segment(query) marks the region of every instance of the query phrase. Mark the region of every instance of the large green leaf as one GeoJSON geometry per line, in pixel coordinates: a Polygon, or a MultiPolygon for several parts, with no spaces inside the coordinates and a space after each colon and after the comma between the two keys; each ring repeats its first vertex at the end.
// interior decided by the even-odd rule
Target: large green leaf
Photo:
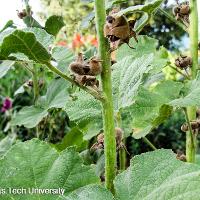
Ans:
{"type": "Polygon", "coordinates": [[[188,200],[190,199],[195,200],[199,200],[200,169],[198,165],[183,162],[176,159],[176,155],[170,150],[161,149],[153,152],[150,152],[134,157],[131,161],[130,167],[125,171],[120,174],[116,177],[114,182],[115,188],[115,199],[108,191],[103,188],[96,185],[89,185],[77,190],[69,195],[66,199],[69,200],[91,200],[95,199],[100,200],[110,200],[114,199],[119,200],[163,200],[188,200]]]}
{"type": "Polygon", "coordinates": [[[78,123],[79,123],[82,121],[93,121],[96,119],[101,117],[101,106],[99,102],[90,95],[83,91],[81,91],[74,94],[75,97],[68,101],[66,105],[65,110],[67,113],[70,119],[70,120],[75,121],[78,123]]]}
{"type": "Polygon", "coordinates": [[[165,120],[168,118],[172,111],[172,107],[168,105],[167,104],[172,100],[178,97],[181,90],[181,88],[184,86],[180,83],[171,81],[164,81],[159,84],[151,91],[142,87],[139,90],[138,96],[136,98],[135,102],[128,111],[129,111],[130,115],[133,119],[133,129],[134,127],[133,136],[137,139],[143,137],[148,134],[151,130],[161,124],[165,120]]]}
{"type": "Polygon", "coordinates": [[[117,13],[117,15],[122,16],[120,15],[125,15],[136,12],[145,12],[149,14],[150,14],[154,11],[160,6],[163,1],[164,0],[147,0],[144,5],[129,6],[128,8],[124,9],[117,13]]]}
{"type": "Polygon", "coordinates": [[[16,141],[16,135],[14,134],[10,135],[8,135],[0,141],[0,157],[4,155],[11,147],[16,141]]]}
{"type": "Polygon", "coordinates": [[[53,189],[58,189],[60,188],[65,190],[64,196],[60,195],[53,194],[49,195],[41,194],[23,194],[20,195],[10,194],[7,192],[2,198],[5,200],[13,199],[14,200],[34,200],[38,199],[43,200],[56,200],[63,199],[75,191],[82,187],[90,184],[99,183],[99,179],[96,176],[93,169],[88,166],[84,166],[80,157],[76,151],[75,153],[75,148],[69,148],[59,154],[56,150],[46,143],[35,139],[23,143],[21,142],[13,146],[7,153],[0,161],[0,177],[1,175],[0,184],[0,188],[25,188],[28,192],[28,188],[53,189]]]}
{"type": "Polygon", "coordinates": [[[88,185],[78,191],[73,192],[72,194],[68,196],[65,200],[114,200],[114,198],[111,192],[107,190],[103,187],[98,185],[88,185]]]}
{"type": "Polygon", "coordinates": [[[50,17],[49,17],[46,22],[45,25],[45,30],[50,34],[56,36],[60,30],[65,24],[63,20],[63,17],[54,15],[50,17]]]}
{"type": "Polygon", "coordinates": [[[199,196],[200,190],[199,186],[200,182],[200,169],[198,165],[193,164],[185,163],[176,159],[176,155],[170,150],[158,150],[153,152],[149,152],[135,157],[131,160],[131,164],[129,168],[124,172],[118,175],[115,180],[115,184],[116,196],[117,200],[129,200],[127,199],[136,200],[188,200],[190,199],[195,200],[199,200],[199,196]]]}
{"type": "Polygon", "coordinates": [[[196,106],[200,106],[200,94],[199,96],[200,92],[200,74],[199,72],[195,80],[191,81],[189,90],[187,92],[183,97],[176,99],[170,102],[169,104],[173,106],[179,107],[196,106]]]}
{"type": "Polygon", "coordinates": [[[143,80],[144,74],[149,72],[152,68],[151,64],[153,61],[153,54],[148,54],[135,59],[133,56],[128,56],[123,59],[115,64],[113,67],[114,71],[113,72],[113,87],[114,99],[117,100],[115,107],[116,110],[130,106],[134,101],[134,97],[136,96],[138,88],[142,84],[143,80]]]}
{"type": "Polygon", "coordinates": [[[6,75],[6,73],[10,70],[11,66],[16,62],[13,61],[6,60],[4,61],[0,64],[0,78],[1,78],[6,75]]]}
{"type": "Polygon", "coordinates": [[[2,59],[6,59],[10,54],[15,53],[22,53],[28,57],[29,59],[39,63],[43,63],[44,64],[50,62],[51,58],[51,56],[44,46],[39,42],[38,42],[36,37],[33,33],[29,32],[25,32],[20,30],[17,30],[8,35],[9,36],[4,37],[3,42],[1,45],[0,52],[0,58],[2,59]]]}
{"type": "Polygon", "coordinates": [[[48,115],[48,110],[52,108],[61,108],[65,106],[67,101],[69,97],[68,88],[69,87],[68,82],[62,79],[54,79],[48,87],[46,95],[41,97],[38,102],[39,103],[35,106],[27,106],[21,109],[16,115],[12,121],[13,126],[14,125],[23,125],[28,128],[32,128],[36,126],[42,119],[48,115]]]}

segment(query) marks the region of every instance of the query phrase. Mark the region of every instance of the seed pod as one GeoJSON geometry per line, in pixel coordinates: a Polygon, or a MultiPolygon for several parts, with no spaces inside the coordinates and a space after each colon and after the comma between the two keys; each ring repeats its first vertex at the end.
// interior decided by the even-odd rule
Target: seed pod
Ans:
{"type": "Polygon", "coordinates": [[[105,134],[101,133],[97,136],[97,142],[99,143],[103,143],[104,141],[104,135],[105,134]]]}
{"type": "Polygon", "coordinates": [[[87,74],[88,75],[95,76],[99,75],[102,71],[102,67],[101,64],[102,60],[101,60],[95,56],[93,57],[89,60],[89,61],[86,66],[90,69],[89,70],[87,74]]]}
{"type": "Polygon", "coordinates": [[[115,129],[116,137],[115,135],[117,147],[122,143],[123,133],[122,129],[117,127],[115,129]]]}
{"type": "Polygon", "coordinates": [[[20,13],[17,9],[17,14],[20,19],[22,19],[27,16],[27,13],[25,9],[23,9],[20,13]]]}
{"type": "Polygon", "coordinates": [[[177,152],[176,158],[181,161],[186,162],[187,160],[186,159],[186,155],[185,157],[184,153],[179,150],[177,152]]]}
{"type": "Polygon", "coordinates": [[[28,80],[26,83],[27,83],[27,86],[32,87],[33,87],[33,81],[32,80],[28,80]]]}
{"type": "Polygon", "coordinates": [[[188,25],[189,23],[189,17],[190,11],[189,2],[184,2],[180,4],[177,0],[177,7],[176,5],[173,9],[173,13],[176,18],[176,20],[182,20],[184,24],[185,22],[186,24],[184,25],[188,25]]]}
{"type": "Polygon", "coordinates": [[[187,2],[186,2],[182,4],[181,3],[179,13],[183,15],[189,15],[190,11],[189,3],[187,2]]]}
{"type": "MultiPolygon", "coordinates": [[[[200,121],[198,120],[194,121],[191,121],[190,123],[192,130],[195,130],[200,128],[200,121]]],[[[189,131],[188,123],[187,125],[186,123],[182,125],[181,128],[182,131],[185,132],[189,131]]]]}
{"type": "Polygon", "coordinates": [[[192,66],[192,58],[188,56],[186,56],[180,55],[179,57],[175,59],[175,65],[182,70],[192,66]]]}
{"type": "Polygon", "coordinates": [[[84,75],[88,73],[90,69],[89,68],[86,64],[84,60],[83,55],[82,53],[79,53],[76,60],[69,65],[69,67],[73,74],[74,73],[80,75],[84,75]]]}
{"type": "Polygon", "coordinates": [[[126,43],[130,48],[134,48],[132,47],[130,47],[129,42],[130,38],[133,37],[137,40],[135,32],[132,29],[134,23],[131,20],[130,24],[124,15],[120,16],[116,16],[116,14],[112,12],[107,16],[106,21],[106,23],[104,27],[104,36],[108,38],[110,43],[110,46],[112,51],[117,49],[121,44],[126,43]]]}
{"type": "Polygon", "coordinates": [[[101,64],[102,60],[101,60],[95,56],[90,59],[89,61],[85,61],[83,57],[82,53],[79,53],[77,58],[76,61],[72,62],[69,67],[72,73],[80,75],[85,75],[96,76],[100,74],[102,70],[102,68],[101,64]]]}
{"type": "MultiPolygon", "coordinates": [[[[117,150],[122,149],[120,148],[124,148],[127,151],[125,146],[122,141],[123,133],[122,129],[117,127],[115,129],[115,134],[117,135],[115,135],[117,150]]],[[[101,149],[103,147],[104,149],[104,134],[102,131],[97,137],[97,142],[90,148],[93,149],[101,149]]]]}

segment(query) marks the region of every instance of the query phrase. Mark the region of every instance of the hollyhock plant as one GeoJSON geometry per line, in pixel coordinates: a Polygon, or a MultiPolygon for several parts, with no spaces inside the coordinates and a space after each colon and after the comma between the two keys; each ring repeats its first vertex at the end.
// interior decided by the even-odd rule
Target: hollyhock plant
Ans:
{"type": "Polygon", "coordinates": [[[6,97],[4,101],[3,102],[2,109],[1,107],[1,112],[6,112],[8,110],[12,108],[12,102],[10,98],[6,97]]]}

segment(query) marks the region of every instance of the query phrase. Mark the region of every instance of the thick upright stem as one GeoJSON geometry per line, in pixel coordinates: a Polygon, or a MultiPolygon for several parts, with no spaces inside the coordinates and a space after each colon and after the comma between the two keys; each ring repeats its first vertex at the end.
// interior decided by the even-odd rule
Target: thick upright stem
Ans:
{"type": "MultiPolygon", "coordinates": [[[[197,4],[197,0],[190,0],[190,25],[189,29],[190,43],[190,54],[192,58],[193,64],[191,69],[192,79],[195,79],[197,74],[198,64],[198,17],[197,4]]],[[[190,133],[190,131],[189,130],[186,134],[186,157],[188,162],[195,162],[196,146],[196,139],[194,134],[190,133]]],[[[197,119],[196,118],[196,107],[188,107],[187,109],[187,113],[189,120],[189,121],[197,119]]]]}
{"type": "Polygon", "coordinates": [[[98,40],[98,49],[99,55],[103,61],[102,64],[103,68],[101,76],[102,89],[105,97],[104,101],[102,101],[103,117],[104,127],[105,149],[105,180],[106,188],[110,189],[114,194],[114,190],[113,181],[115,177],[116,171],[116,146],[114,126],[114,118],[113,99],[112,94],[111,71],[111,66],[109,49],[109,45],[107,40],[104,36],[103,31],[104,24],[106,19],[105,0],[95,0],[95,13],[96,25],[98,40]]]}
{"type": "Polygon", "coordinates": [[[37,70],[37,66],[36,68],[35,64],[33,64],[33,74],[32,72],[33,86],[34,98],[34,102],[35,104],[39,96],[39,87],[38,83],[37,70]]]}
{"type": "MultiPolygon", "coordinates": [[[[126,169],[126,152],[124,148],[121,148],[119,151],[119,169],[123,171],[124,170],[126,169]]],[[[116,121],[117,127],[122,128],[122,122],[121,115],[120,111],[119,111],[116,116],[116,121]]],[[[122,141],[125,145],[126,141],[125,138],[124,137],[122,141]]]]}

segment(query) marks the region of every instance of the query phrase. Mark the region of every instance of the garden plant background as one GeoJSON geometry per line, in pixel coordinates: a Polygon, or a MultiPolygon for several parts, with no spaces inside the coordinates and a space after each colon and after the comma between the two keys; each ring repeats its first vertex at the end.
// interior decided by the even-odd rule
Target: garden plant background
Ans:
{"type": "MultiPolygon", "coordinates": [[[[17,20],[10,18],[5,24],[1,24],[0,39],[0,189],[6,188],[6,192],[0,191],[0,198],[4,200],[11,199],[41,199],[50,200],[56,199],[79,200],[126,200],[130,199],[139,200],[179,200],[200,200],[200,159],[198,146],[200,122],[200,79],[198,59],[198,11],[197,0],[184,1],[144,0],[129,1],[123,0],[58,0],[40,0],[43,9],[35,11],[31,1],[24,0],[17,4],[15,13],[17,20]],[[129,38],[129,45],[124,41],[117,47],[116,51],[111,51],[111,46],[115,43],[110,36],[106,38],[104,29],[108,16],[114,16],[115,20],[126,15],[125,24],[136,33],[136,38],[129,38]],[[16,195],[9,192],[8,188],[39,188],[44,189],[61,188],[65,190],[64,195],[54,194],[20,194],[16,195]],[[72,64],[89,68],[90,72],[73,72],[72,64]],[[91,61],[95,57],[102,71],[93,73],[91,61]],[[78,62],[79,52],[83,54],[84,61],[78,62]],[[110,13],[117,8],[117,14],[110,13]],[[131,24],[131,20],[135,20],[133,28],[131,24]]],[[[120,37],[113,38],[120,41],[120,37]]],[[[1,7],[5,5],[2,0],[1,7]]]]}

